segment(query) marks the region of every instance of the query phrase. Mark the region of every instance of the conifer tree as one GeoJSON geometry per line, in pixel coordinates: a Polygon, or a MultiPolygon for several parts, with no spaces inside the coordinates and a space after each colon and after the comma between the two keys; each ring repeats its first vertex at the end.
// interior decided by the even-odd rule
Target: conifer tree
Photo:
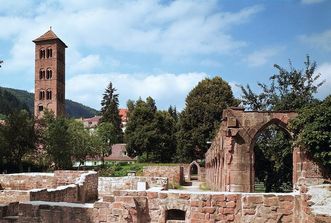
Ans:
{"type": "Polygon", "coordinates": [[[101,112],[101,117],[102,115],[100,122],[107,122],[113,125],[115,129],[117,141],[115,142],[121,142],[123,139],[123,133],[121,127],[121,118],[119,114],[119,108],[118,110],[119,103],[118,94],[114,93],[117,91],[116,90],[113,86],[111,81],[108,86],[105,90],[105,93],[103,94],[103,98],[101,102],[101,107],[102,105],[101,112]]]}

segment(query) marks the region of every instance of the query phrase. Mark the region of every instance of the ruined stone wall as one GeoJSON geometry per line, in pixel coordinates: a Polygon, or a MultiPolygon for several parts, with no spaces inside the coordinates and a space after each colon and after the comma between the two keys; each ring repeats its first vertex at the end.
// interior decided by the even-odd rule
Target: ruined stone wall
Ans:
{"type": "MultiPolygon", "coordinates": [[[[87,222],[130,222],[145,223],[149,222],[153,223],[186,222],[196,223],[201,222],[241,222],[245,223],[256,222],[292,222],[296,223],[331,222],[331,216],[316,214],[311,211],[312,202],[310,194],[288,193],[290,194],[244,193],[208,192],[175,192],[163,191],[159,192],[141,191],[115,191],[113,196],[105,196],[103,201],[99,201],[93,204],[83,204],[40,202],[26,202],[19,204],[18,223],[39,223],[43,222],[51,223],[60,222],[64,223],[87,222]],[[180,210],[185,212],[185,221],[181,220],[177,220],[167,221],[167,211],[174,209],[180,210]]],[[[1,206],[0,208],[0,221],[1,219],[1,206]]]]}
{"type": "Polygon", "coordinates": [[[91,171],[83,173],[82,173],[79,178],[75,183],[78,187],[78,195],[79,201],[83,203],[86,202],[94,201],[98,199],[98,176],[97,172],[91,171]]]}
{"type": "MultiPolygon", "coordinates": [[[[19,201],[19,202],[28,201],[40,201],[63,202],[78,202],[82,203],[97,200],[98,196],[98,177],[97,173],[93,171],[85,172],[80,171],[76,173],[72,171],[62,171],[65,173],[61,176],[61,171],[57,171],[54,177],[48,179],[55,185],[60,184],[59,186],[53,186],[53,188],[35,189],[29,189],[34,185],[36,185],[37,179],[41,179],[46,180],[42,174],[32,174],[34,175],[24,174],[8,175],[4,176],[4,179],[8,180],[7,185],[15,185],[17,182],[17,187],[27,189],[25,190],[7,190],[7,189],[0,191],[0,203],[7,203],[19,201]],[[28,178],[31,177],[31,185],[28,178]],[[71,182],[75,183],[67,184],[71,182]]],[[[38,185],[44,185],[49,186],[52,184],[40,184],[38,185]]],[[[7,188],[13,188],[12,186],[7,188]]]]}
{"type": "Polygon", "coordinates": [[[77,185],[71,184],[73,185],[60,186],[54,189],[50,189],[34,190],[29,191],[30,195],[30,201],[40,201],[61,202],[80,202],[80,200],[78,196],[78,189],[77,185]]]}
{"type": "Polygon", "coordinates": [[[5,190],[27,190],[41,188],[54,188],[56,185],[55,179],[53,173],[21,173],[17,174],[0,174],[0,189],[5,190]]]}
{"type": "Polygon", "coordinates": [[[62,170],[57,170],[59,171],[54,171],[54,176],[56,180],[56,185],[58,186],[72,184],[76,183],[76,182],[80,177],[83,174],[89,172],[87,171],[80,171],[62,170]]]}
{"type": "Polygon", "coordinates": [[[131,176],[128,176],[124,177],[99,177],[98,182],[98,189],[99,195],[109,194],[113,194],[114,191],[119,190],[137,190],[137,186],[138,182],[146,182],[147,184],[147,189],[149,188],[156,187],[160,188],[167,189],[168,181],[169,180],[165,177],[151,177],[131,176]]]}
{"type": "Polygon", "coordinates": [[[83,223],[81,222],[88,223],[93,223],[98,222],[93,220],[98,218],[93,214],[94,212],[93,205],[89,204],[88,205],[84,204],[78,204],[62,205],[58,203],[40,202],[31,202],[19,204],[19,218],[17,223],[83,223]]]}
{"type": "Polygon", "coordinates": [[[145,166],[143,169],[143,176],[150,177],[167,177],[168,179],[169,184],[175,184],[180,185],[184,183],[184,171],[182,166],[145,166]]]}
{"type": "MultiPolygon", "coordinates": [[[[287,128],[288,122],[298,115],[294,112],[247,112],[240,108],[232,108],[223,110],[223,119],[219,130],[215,137],[211,146],[205,155],[206,165],[206,180],[211,189],[219,191],[240,192],[254,192],[255,174],[255,162],[254,147],[258,134],[271,124],[275,124],[281,128],[286,132],[290,134],[287,128]]],[[[293,155],[293,184],[296,188],[301,184],[311,185],[318,184],[324,181],[323,171],[304,153],[302,149],[294,148],[293,155]]]]}
{"type": "Polygon", "coordinates": [[[25,201],[29,201],[30,199],[30,195],[28,191],[13,190],[5,191],[7,190],[3,190],[1,191],[0,192],[0,204],[7,204],[12,202],[25,201]]]}
{"type": "Polygon", "coordinates": [[[300,219],[300,213],[296,213],[295,208],[295,195],[291,194],[247,194],[225,193],[179,193],[157,192],[130,192],[120,191],[117,195],[112,206],[112,217],[114,221],[124,222],[127,219],[138,219],[139,213],[145,219],[150,219],[151,222],[166,222],[166,210],[176,209],[186,211],[185,219],[191,222],[218,222],[216,221],[233,222],[292,222],[296,219],[300,219]],[[142,207],[148,212],[144,212],[137,210],[142,207]]]}

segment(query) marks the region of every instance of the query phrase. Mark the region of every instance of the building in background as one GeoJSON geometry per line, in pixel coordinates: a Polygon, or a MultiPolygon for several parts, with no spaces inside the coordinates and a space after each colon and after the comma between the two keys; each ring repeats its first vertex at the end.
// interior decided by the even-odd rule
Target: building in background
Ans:
{"type": "MultiPolygon", "coordinates": [[[[111,155],[104,157],[104,161],[106,165],[114,164],[119,163],[126,163],[130,164],[131,163],[135,163],[137,160],[137,158],[132,158],[127,155],[126,146],[126,144],[114,144],[111,149],[112,151],[111,155]]],[[[102,165],[102,161],[101,157],[89,157],[83,162],[74,162],[74,167],[90,167],[102,165]]]]}
{"type": "MultiPolygon", "coordinates": [[[[85,118],[77,119],[77,120],[82,122],[84,126],[84,128],[88,129],[92,132],[95,130],[100,121],[101,117],[102,116],[93,116],[95,117],[85,118]]],[[[122,108],[119,109],[119,114],[121,118],[121,125],[123,133],[125,131],[128,119],[127,116],[128,109],[122,108]]]]}
{"type": "Polygon", "coordinates": [[[50,110],[54,112],[55,116],[65,115],[65,48],[67,48],[66,44],[65,44],[51,29],[38,38],[32,41],[35,43],[35,84],[34,107],[34,113],[35,117],[40,117],[45,109],[50,110]]]}

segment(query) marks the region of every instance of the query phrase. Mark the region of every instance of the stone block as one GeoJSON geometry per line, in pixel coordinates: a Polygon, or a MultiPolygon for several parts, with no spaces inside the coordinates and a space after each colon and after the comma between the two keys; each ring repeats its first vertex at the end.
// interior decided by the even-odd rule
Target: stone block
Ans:
{"type": "Polygon", "coordinates": [[[207,213],[211,214],[215,213],[216,209],[215,207],[204,207],[203,210],[204,213],[207,213]]]}
{"type": "Polygon", "coordinates": [[[279,202],[279,201],[278,197],[274,196],[276,197],[265,197],[264,202],[265,206],[269,207],[270,206],[278,206],[279,202]]]}

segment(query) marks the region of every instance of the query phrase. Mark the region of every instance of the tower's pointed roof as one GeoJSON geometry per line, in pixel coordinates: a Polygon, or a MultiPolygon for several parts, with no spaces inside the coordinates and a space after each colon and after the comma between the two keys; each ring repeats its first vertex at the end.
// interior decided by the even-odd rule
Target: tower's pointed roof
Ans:
{"type": "Polygon", "coordinates": [[[59,38],[57,36],[52,30],[50,27],[50,30],[49,30],[45,33],[39,37],[32,41],[36,43],[39,42],[51,40],[57,40],[61,42],[65,47],[67,47],[65,43],[59,38]]]}

